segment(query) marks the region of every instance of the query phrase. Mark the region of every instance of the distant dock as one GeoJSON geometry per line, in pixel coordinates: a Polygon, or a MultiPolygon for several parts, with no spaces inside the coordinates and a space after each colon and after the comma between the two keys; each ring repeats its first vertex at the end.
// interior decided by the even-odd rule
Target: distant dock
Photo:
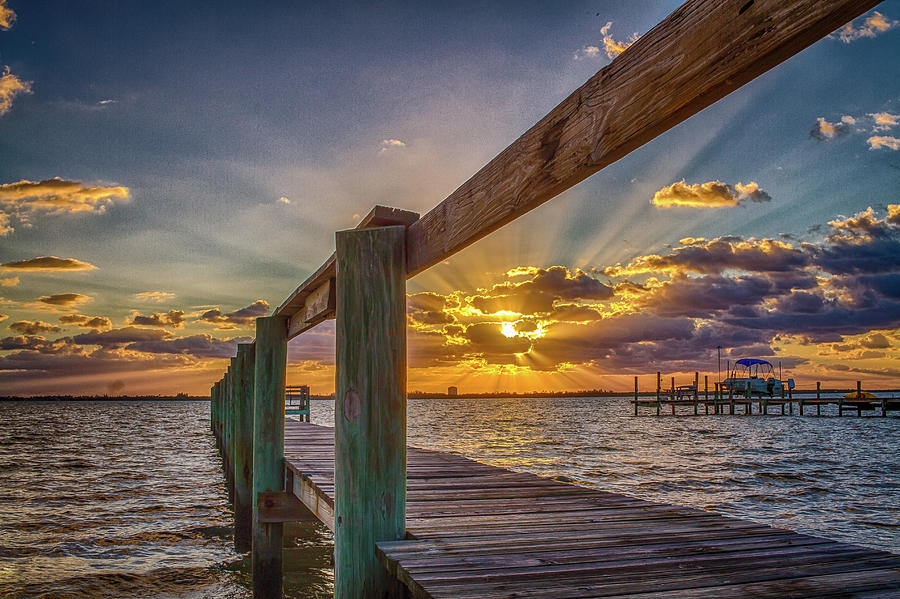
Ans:
{"type": "Polygon", "coordinates": [[[793,415],[795,407],[800,416],[811,414],[814,407],[816,416],[822,416],[822,406],[836,406],[838,417],[848,413],[862,416],[865,411],[874,416],[886,417],[890,412],[900,411],[900,397],[867,397],[867,393],[861,389],[861,381],[857,381],[857,390],[843,392],[839,397],[826,397],[822,395],[821,384],[817,382],[815,391],[782,390],[779,395],[771,396],[752,393],[720,392],[718,384],[714,384],[714,389],[710,391],[708,377],[705,377],[704,389],[700,391],[699,374],[695,374],[693,385],[675,386],[674,377],[670,389],[661,389],[661,375],[657,372],[657,389],[655,397],[642,397],[638,390],[638,377],[635,377],[634,397],[631,401],[635,415],[700,415],[701,407],[704,415],[753,415],[755,410],[756,415],[793,415]],[[652,408],[649,413],[639,408],[652,408]],[[815,393],[815,398],[803,396],[815,393]]]}

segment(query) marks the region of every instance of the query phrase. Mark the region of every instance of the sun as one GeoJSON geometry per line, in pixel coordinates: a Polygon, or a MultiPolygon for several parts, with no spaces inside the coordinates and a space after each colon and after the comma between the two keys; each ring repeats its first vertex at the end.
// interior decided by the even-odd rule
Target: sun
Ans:
{"type": "Polygon", "coordinates": [[[514,322],[502,322],[501,325],[501,331],[504,336],[510,338],[518,336],[518,332],[516,331],[514,322]]]}

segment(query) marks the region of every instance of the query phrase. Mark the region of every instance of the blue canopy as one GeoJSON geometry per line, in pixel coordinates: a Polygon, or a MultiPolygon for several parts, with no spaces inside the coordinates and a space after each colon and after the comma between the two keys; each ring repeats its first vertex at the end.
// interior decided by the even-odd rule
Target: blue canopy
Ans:
{"type": "Polygon", "coordinates": [[[762,364],[772,366],[771,362],[764,360],[752,358],[739,359],[741,360],[736,361],[735,365],[747,366],[747,367],[758,364],[762,364]]]}

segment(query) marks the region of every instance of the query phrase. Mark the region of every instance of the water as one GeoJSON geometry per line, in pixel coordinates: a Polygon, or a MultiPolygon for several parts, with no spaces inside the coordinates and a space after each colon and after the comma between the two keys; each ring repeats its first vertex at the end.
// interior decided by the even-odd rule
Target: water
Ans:
{"type": "MultiPolygon", "coordinates": [[[[221,476],[221,463],[208,430],[207,402],[73,402],[69,403],[0,403],[0,598],[144,597],[163,598],[249,597],[249,559],[232,551],[231,512],[221,476]]],[[[900,487],[896,449],[900,418],[812,417],[633,417],[626,399],[462,399],[409,401],[409,443],[454,452],[489,463],[658,501],[688,505],[840,540],[900,552],[900,487]]],[[[320,524],[291,526],[286,537],[286,596],[297,599],[331,596],[331,536],[320,524]]],[[[331,402],[313,401],[313,422],[328,425],[333,417],[331,402]]]]}

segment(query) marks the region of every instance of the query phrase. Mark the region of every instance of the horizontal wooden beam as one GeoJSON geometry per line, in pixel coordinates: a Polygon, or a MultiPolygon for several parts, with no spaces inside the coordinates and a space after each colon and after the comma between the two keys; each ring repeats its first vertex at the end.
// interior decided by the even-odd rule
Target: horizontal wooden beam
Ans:
{"type": "Polygon", "coordinates": [[[878,0],[688,0],[584,84],[408,230],[408,269],[411,276],[423,271],[566,190],[648,142],[878,4],[878,0]]]}
{"type": "Polygon", "coordinates": [[[321,522],[332,531],[334,531],[334,508],[333,499],[318,489],[307,476],[304,476],[300,473],[292,470],[293,474],[291,486],[291,490],[296,498],[321,522]]]}
{"type": "Polygon", "coordinates": [[[306,507],[294,494],[282,492],[264,492],[258,494],[257,499],[259,522],[268,523],[304,521],[312,521],[317,519],[306,507]]]}

